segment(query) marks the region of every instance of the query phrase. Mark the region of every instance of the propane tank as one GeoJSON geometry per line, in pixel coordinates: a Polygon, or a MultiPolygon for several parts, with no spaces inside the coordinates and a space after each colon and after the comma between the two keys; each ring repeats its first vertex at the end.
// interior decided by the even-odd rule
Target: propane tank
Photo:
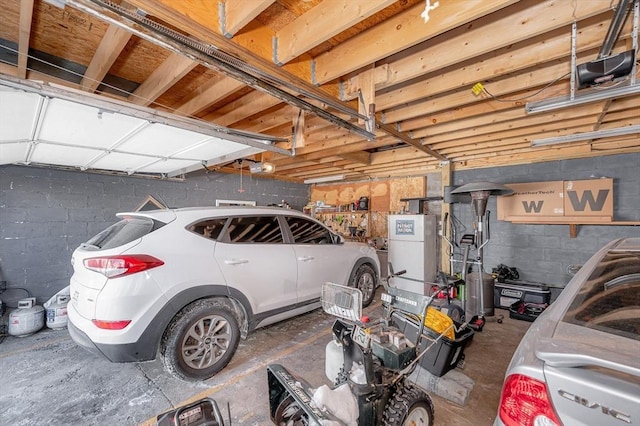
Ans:
{"type": "Polygon", "coordinates": [[[69,301],[69,295],[63,294],[57,294],[56,296],[44,304],[46,311],[46,326],[54,330],[64,329],[67,325],[67,305],[69,301]]]}
{"type": "Polygon", "coordinates": [[[9,314],[9,321],[8,334],[18,337],[24,337],[32,334],[44,327],[44,307],[37,305],[35,297],[23,299],[18,301],[18,308],[9,314]]]}

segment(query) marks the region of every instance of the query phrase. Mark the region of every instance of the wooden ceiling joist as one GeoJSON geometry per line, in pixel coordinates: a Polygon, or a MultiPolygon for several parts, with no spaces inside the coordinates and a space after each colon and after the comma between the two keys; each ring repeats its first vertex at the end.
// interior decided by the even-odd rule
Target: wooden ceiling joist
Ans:
{"type": "Polygon", "coordinates": [[[31,34],[32,18],[33,12],[34,0],[25,0],[20,2],[20,15],[19,32],[17,70],[17,76],[20,78],[26,79],[29,50],[29,42],[31,34]]]}
{"type": "Polygon", "coordinates": [[[513,4],[516,0],[470,0],[462,2],[443,1],[437,9],[431,12],[429,22],[425,24],[424,19],[420,16],[424,9],[424,4],[420,3],[387,21],[349,40],[315,59],[315,84],[323,84],[422,42],[499,9],[513,4]]]}
{"type": "Polygon", "coordinates": [[[172,53],[159,67],[155,69],[151,75],[129,96],[129,100],[136,105],[148,106],[167,90],[191,71],[199,64],[185,56],[178,53],[172,53]]]}
{"type": "Polygon", "coordinates": [[[132,33],[116,25],[110,25],[107,30],[101,42],[86,71],[80,84],[82,89],[89,92],[94,92],[98,87],[131,38],[132,33]]]}
{"type": "Polygon", "coordinates": [[[277,32],[275,38],[274,62],[281,65],[288,62],[302,54],[386,7],[392,4],[396,0],[335,0],[318,5],[277,32]]]}
{"type": "Polygon", "coordinates": [[[200,88],[199,93],[177,108],[175,113],[188,116],[193,115],[206,108],[242,89],[245,85],[240,82],[228,77],[221,76],[219,79],[211,81],[206,87],[200,88]]]}
{"type": "Polygon", "coordinates": [[[220,33],[228,37],[232,37],[269,6],[275,2],[275,0],[254,0],[250,1],[242,0],[226,0],[218,4],[221,11],[220,16],[220,33]]]}
{"type": "MultiPolygon", "coordinates": [[[[570,25],[574,21],[571,12],[567,15],[568,9],[573,9],[571,2],[522,2],[518,5],[533,5],[521,11],[520,18],[522,23],[516,32],[507,30],[513,26],[512,18],[494,19],[490,16],[482,18],[473,29],[460,28],[454,36],[448,34],[436,43],[419,52],[389,64],[391,78],[377,85],[377,89],[383,89],[448,67],[456,63],[464,63],[474,58],[491,67],[496,60],[496,69],[501,69],[499,62],[509,61],[509,53],[505,54],[503,58],[491,58],[491,53],[524,41],[530,41],[540,34],[570,25]],[[567,16],[572,18],[565,21],[558,19],[549,19],[549,16],[567,16]],[[556,10],[560,8],[569,8],[565,10],[556,10]]],[[[526,46],[523,51],[510,53],[521,56],[512,59],[507,69],[530,66],[544,60],[538,55],[551,48],[540,41],[541,46],[526,46]],[[543,46],[543,50],[535,49],[543,46]]],[[[599,2],[585,2],[576,12],[584,18],[605,12],[610,8],[599,2]]],[[[473,66],[473,74],[466,70],[467,76],[462,77],[463,84],[471,84],[483,80],[482,71],[473,66]],[[470,74],[476,81],[468,81],[470,74]],[[476,77],[477,72],[481,73],[476,77]]],[[[569,27],[565,36],[555,40],[556,44],[565,41],[563,56],[567,56],[567,45],[570,41],[571,34],[569,27]]],[[[354,97],[354,82],[347,84],[346,99],[354,97]]],[[[380,104],[379,108],[386,108],[386,104],[380,104]]],[[[580,39],[581,46],[584,41],[580,39]]]]}

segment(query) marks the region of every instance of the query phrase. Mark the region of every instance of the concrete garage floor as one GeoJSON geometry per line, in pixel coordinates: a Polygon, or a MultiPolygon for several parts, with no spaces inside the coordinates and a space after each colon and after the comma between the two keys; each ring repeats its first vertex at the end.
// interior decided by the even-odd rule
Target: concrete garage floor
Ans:
{"type": "MultiPolygon", "coordinates": [[[[330,384],[324,375],[324,347],[331,338],[330,328],[334,318],[318,310],[311,313],[254,332],[247,341],[241,341],[238,351],[227,368],[210,380],[200,383],[188,383],[175,379],[164,371],[160,360],[136,364],[113,364],[91,354],[76,346],[65,330],[57,331],[45,329],[33,335],[20,338],[8,336],[0,345],[0,425],[35,425],[39,424],[72,425],[153,425],[158,414],[204,397],[212,397],[225,412],[229,403],[233,425],[270,425],[267,394],[266,365],[277,362],[304,378],[313,385],[330,384]]],[[[497,408],[504,372],[514,350],[530,323],[509,319],[508,311],[496,310],[496,314],[502,314],[506,317],[501,325],[490,317],[482,333],[477,333],[465,350],[466,364],[463,372],[476,382],[465,407],[461,407],[433,394],[436,425],[476,426],[492,424],[497,408]]],[[[364,311],[376,319],[382,311],[379,301],[364,311]]]]}

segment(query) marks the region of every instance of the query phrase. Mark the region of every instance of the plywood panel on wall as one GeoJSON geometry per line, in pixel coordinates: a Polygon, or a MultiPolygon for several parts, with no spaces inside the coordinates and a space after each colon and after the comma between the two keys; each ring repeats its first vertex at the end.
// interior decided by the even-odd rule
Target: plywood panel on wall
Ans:
{"type": "Polygon", "coordinates": [[[326,205],[336,206],[349,204],[358,201],[360,197],[369,196],[369,182],[364,183],[340,184],[316,186],[311,189],[311,201],[314,202],[321,201],[326,205]]]}
{"type": "Polygon", "coordinates": [[[399,202],[403,198],[426,197],[426,177],[406,177],[360,183],[354,183],[334,184],[315,186],[311,189],[311,202],[315,203],[319,201],[331,206],[344,206],[357,201],[364,196],[369,197],[369,237],[387,237],[388,216],[389,212],[400,212],[403,206],[407,207],[405,202],[399,202]]]}
{"type": "Polygon", "coordinates": [[[386,212],[389,210],[390,198],[390,185],[389,181],[385,180],[386,181],[378,181],[370,183],[370,211],[376,211],[386,212]]]}
{"type": "Polygon", "coordinates": [[[403,198],[411,198],[426,197],[426,177],[422,176],[423,177],[411,177],[394,179],[390,181],[390,197],[389,212],[398,213],[402,211],[402,207],[407,207],[406,203],[399,200],[403,198]]]}
{"type": "Polygon", "coordinates": [[[370,213],[370,217],[371,237],[381,237],[386,238],[388,233],[387,230],[388,224],[388,211],[373,211],[370,213]]]}

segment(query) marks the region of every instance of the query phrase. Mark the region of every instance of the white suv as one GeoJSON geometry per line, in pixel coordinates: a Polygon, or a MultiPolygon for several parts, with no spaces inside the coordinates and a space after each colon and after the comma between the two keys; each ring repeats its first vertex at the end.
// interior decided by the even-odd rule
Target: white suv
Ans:
{"type": "Polygon", "coordinates": [[[202,380],[212,377],[230,361],[241,337],[245,338],[250,331],[320,307],[321,286],[326,281],[355,286],[362,291],[365,306],[373,300],[380,269],[376,251],[365,244],[345,241],[322,224],[298,211],[276,208],[238,207],[173,209],[117,214],[120,220],[75,250],[72,259],[74,270],[70,285],[72,299],[68,307],[69,333],[76,343],[115,362],[135,362],[155,359],[159,349],[167,370],[183,380],[202,380]]]}

